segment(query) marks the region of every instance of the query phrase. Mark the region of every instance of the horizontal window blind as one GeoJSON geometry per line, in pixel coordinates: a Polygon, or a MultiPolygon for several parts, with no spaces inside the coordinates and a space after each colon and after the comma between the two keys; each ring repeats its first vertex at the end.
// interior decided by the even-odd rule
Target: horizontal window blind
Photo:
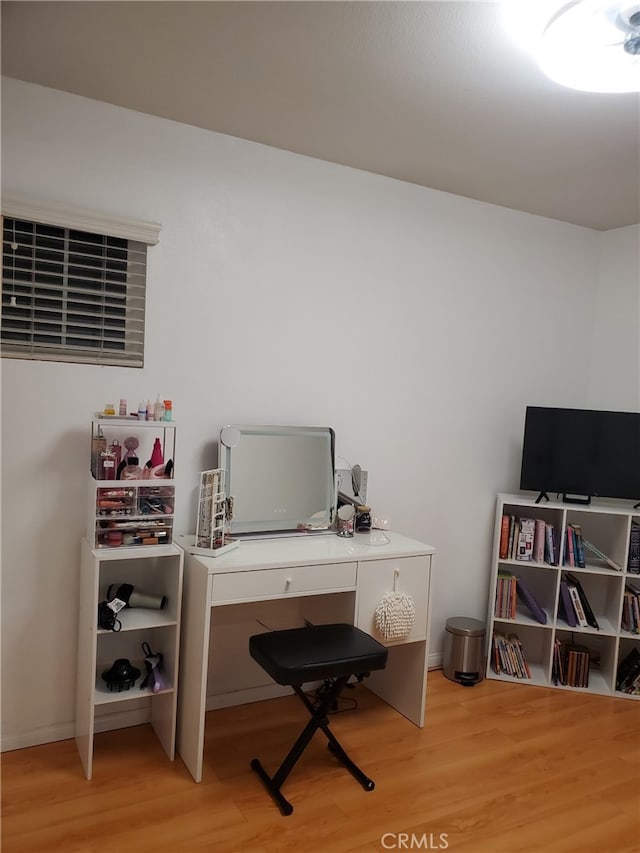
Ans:
{"type": "Polygon", "coordinates": [[[139,241],[12,217],[3,219],[2,337],[2,356],[141,367],[144,360],[144,345],[147,244],[139,241]]]}

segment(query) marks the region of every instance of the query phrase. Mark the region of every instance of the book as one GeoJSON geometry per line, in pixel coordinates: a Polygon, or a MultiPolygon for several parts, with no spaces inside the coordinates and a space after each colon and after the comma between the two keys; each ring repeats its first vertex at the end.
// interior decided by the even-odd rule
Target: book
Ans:
{"type": "Polygon", "coordinates": [[[507,558],[510,559],[513,553],[513,547],[514,539],[516,528],[516,520],[515,516],[511,515],[509,523],[509,536],[507,546],[507,558]]]}
{"type": "Polygon", "coordinates": [[[622,571],[622,567],[594,545],[590,541],[583,537],[583,546],[604,562],[611,568],[617,571],[622,571]]]}
{"type": "Polygon", "coordinates": [[[518,677],[527,679],[531,679],[531,671],[526,658],[522,644],[518,636],[514,634],[507,636],[515,657],[515,658],[518,677]]]}
{"type": "Polygon", "coordinates": [[[584,546],[581,525],[573,524],[572,527],[575,539],[575,546],[576,566],[580,568],[585,568],[585,563],[584,546]]]}
{"type": "Polygon", "coordinates": [[[621,621],[621,627],[628,632],[636,634],[640,633],[640,585],[629,582],[625,586],[625,590],[623,596],[623,609],[621,621]]]}
{"type": "Polygon", "coordinates": [[[621,620],[621,625],[622,629],[635,634],[640,633],[640,595],[636,593],[627,585],[623,597],[623,608],[621,620]]]}
{"type": "Polygon", "coordinates": [[[508,555],[508,545],[509,537],[510,519],[507,514],[503,514],[501,520],[499,552],[499,559],[506,559],[508,555]]]}
{"type": "Polygon", "coordinates": [[[631,527],[627,567],[628,572],[640,574],[640,523],[632,520],[631,527]]]}
{"type": "Polygon", "coordinates": [[[568,585],[568,590],[570,598],[575,614],[577,620],[577,624],[581,627],[588,627],[588,624],[582,604],[578,590],[574,585],[568,585]]]}
{"type": "Polygon", "coordinates": [[[546,523],[545,561],[551,565],[556,565],[555,553],[554,530],[553,525],[546,523]]]}
{"type": "Polygon", "coordinates": [[[517,596],[530,612],[535,620],[542,624],[547,624],[547,619],[546,614],[535,597],[523,582],[520,577],[516,577],[516,588],[517,596]]]}
{"type": "Polygon", "coordinates": [[[516,678],[531,679],[531,671],[526,659],[523,647],[517,635],[513,634],[507,635],[495,631],[493,638],[493,646],[492,667],[497,674],[505,674],[516,678]]]}
{"type": "Polygon", "coordinates": [[[498,573],[496,589],[495,616],[501,618],[514,619],[516,614],[516,576],[505,570],[500,570],[498,573]]]}
{"type": "Polygon", "coordinates": [[[565,538],[565,546],[564,565],[567,565],[571,567],[575,567],[574,543],[571,526],[570,525],[566,527],[565,538]]]}
{"type": "Polygon", "coordinates": [[[563,655],[562,643],[556,639],[554,645],[554,650],[552,672],[552,679],[554,684],[558,684],[566,685],[566,679],[563,655]]]}
{"type": "Polygon", "coordinates": [[[569,591],[567,582],[562,580],[560,584],[559,615],[570,627],[576,627],[578,623],[569,591]]]}
{"type": "Polygon", "coordinates": [[[577,590],[584,614],[588,624],[590,626],[599,631],[599,625],[590,605],[587,597],[579,580],[574,575],[567,572],[566,575],[566,579],[570,586],[574,586],[577,590]]]}
{"type": "MultiPolygon", "coordinates": [[[[588,688],[590,660],[590,654],[589,649],[585,646],[568,642],[555,641],[559,644],[558,655],[563,679],[562,683],[568,686],[588,688]]],[[[554,650],[554,664],[555,662],[555,648],[554,650]]]]}
{"type": "Polygon", "coordinates": [[[538,563],[544,563],[546,527],[544,519],[537,519],[536,521],[534,543],[534,549],[533,560],[538,563]]]}
{"type": "Polygon", "coordinates": [[[623,660],[619,663],[616,678],[616,690],[623,692],[630,692],[629,689],[640,674],[640,652],[637,647],[633,647],[623,660]]]}
{"type": "Polygon", "coordinates": [[[522,518],[520,521],[516,554],[516,559],[520,561],[531,561],[533,558],[533,550],[535,534],[535,520],[531,518],[522,518]]]}

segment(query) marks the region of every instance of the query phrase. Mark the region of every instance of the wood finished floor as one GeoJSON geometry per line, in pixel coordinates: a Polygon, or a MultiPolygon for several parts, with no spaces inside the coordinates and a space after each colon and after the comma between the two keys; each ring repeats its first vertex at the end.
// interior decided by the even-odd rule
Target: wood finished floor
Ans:
{"type": "Polygon", "coordinates": [[[95,739],[94,780],[86,782],[73,740],[5,753],[2,758],[2,853],[165,853],[200,851],[263,853],[331,853],[442,848],[457,853],[636,853],[640,848],[640,702],[490,681],[464,689],[435,671],[429,674],[426,726],[420,731],[361,686],[347,695],[357,697],[360,710],[332,716],[332,728],[354,760],[377,782],[375,792],[365,792],[327,750],[325,737],[318,733],[282,789],[294,806],[293,816],[282,817],[248,764],[257,755],[272,773],[307,720],[307,713],[295,696],[208,713],[204,781],[195,785],[180,759],[169,763],[148,726],[100,734],[95,739]]]}

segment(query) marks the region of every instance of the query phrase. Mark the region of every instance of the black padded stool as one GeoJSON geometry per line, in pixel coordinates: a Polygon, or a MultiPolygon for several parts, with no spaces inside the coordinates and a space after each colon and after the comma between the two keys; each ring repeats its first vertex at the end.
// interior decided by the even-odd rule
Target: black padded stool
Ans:
{"type": "Polygon", "coordinates": [[[349,624],[327,624],[263,633],[250,637],[249,646],[250,654],[277,683],[291,686],[311,714],[311,718],[274,775],[270,777],[256,757],[251,762],[251,766],[258,774],[284,816],[293,813],[293,806],[285,799],[280,790],[284,782],[317,730],[321,729],[327,738],[330,751],[343,763],[365,790],[372,791],[376,785],[350,759],[329,728],[328,712],[335,704],[341,691],[351,677],[355,676],[360,680],[371,672],[386,667],[387,649],[366,633],[349,624]],[[314,702],[302,691],[302,684],[313,681],[324,681],[324,685],[318,690],[314,702]]]}

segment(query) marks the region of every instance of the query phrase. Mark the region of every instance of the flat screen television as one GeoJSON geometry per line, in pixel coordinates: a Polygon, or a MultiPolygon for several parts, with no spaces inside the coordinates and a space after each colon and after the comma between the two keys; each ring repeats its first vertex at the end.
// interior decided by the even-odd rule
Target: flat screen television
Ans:
{"type": "Polygon", "coordinates": [[[521,490],[539,491],[541,497],[549,492],[562,493],[565,499],[584,502],[595,496],[640,501],[640,413],[528,406],[526,411],[520,484],[521,490]]]}

